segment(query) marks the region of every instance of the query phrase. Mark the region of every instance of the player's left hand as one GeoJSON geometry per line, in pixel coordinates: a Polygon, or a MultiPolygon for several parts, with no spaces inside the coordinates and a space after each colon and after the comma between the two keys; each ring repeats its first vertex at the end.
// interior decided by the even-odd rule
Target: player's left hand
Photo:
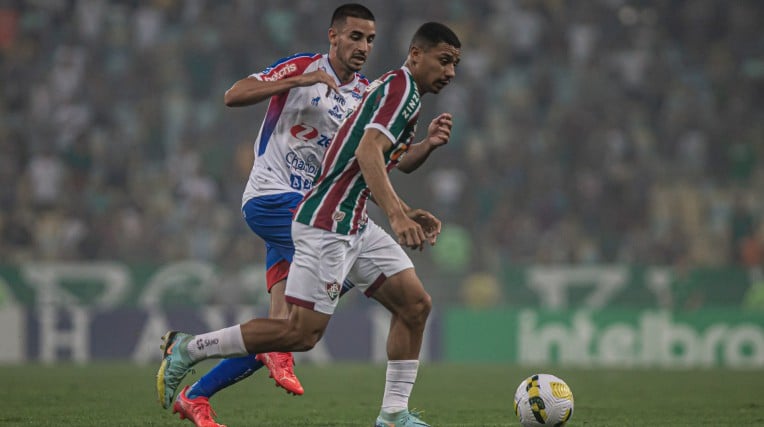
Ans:
{"type": "MultiPolygon", "coordinates": [[[[435,245],[437,238],[441,231],[441,221],[431,213],[422,209],[413,209],[407,212],[407,216],[419,224],[422,228],[425,234],[427,241],[431,246],[435,245]]],[[[423,246],[419,246],[420,251],[423,250],[423,246]]]]}
{"type": "Polygon", "coordinates": [[[450,138],[451,130],[453,122],[451,113],[442,113],[431,121],[428,127],[428,132],[426,140],[433,148],[447,144],[450,138]]]}

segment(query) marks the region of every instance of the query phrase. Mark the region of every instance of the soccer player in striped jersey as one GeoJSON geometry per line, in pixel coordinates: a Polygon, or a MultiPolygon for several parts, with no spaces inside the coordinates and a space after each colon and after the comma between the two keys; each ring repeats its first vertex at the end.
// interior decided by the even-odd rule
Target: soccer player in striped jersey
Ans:
{"type": "MultiPolygon", "coordinates": [[[[292,305],[287,319],[254,319],[242,324],[196,336],[174,331],[169,332],[163,337],[165,353],[158,375],[158,387],[171,395],[187,372],[199,361],[214,357],[230,357],[273,351],[308,351],[320,340],[336,307],[345,277],[366,295],[377,300],[392,313],[387,345],[388,361],[385,390],[376,426],[428,426],[407,405],[417,375],[423,331],[431,308],[431,301],[402,246],[421,250],[426,243],[434,244],[441,227],[440,221],[428,211],[410,208],[397,196],[387,173],[396,166],[404,170],[416,169],[431,150],[419,144],[411,145],[419,115],[422,94],[440,92],[454,77],[461,53],[461,43],[452,30],[442,24],[431,22],[421,26],[412,39],[404,67],[386,73],[370,85],[354,112],[342,123],[324,157],[312,186],[298,206],[291,228],[295,251],[286,284],[285,298],[292,305]],[[388,217],[395,239],[367,217],[366,205],[371,197],[388,217]]],[[[443,120],[448,120],[448,132],[440,132],[442,143],[447,142],[450,132],[450,115],[441,115],[428,127],[429,132],[443,120]]]]}
{"type": "MultiPolygon", "coordinates": [[[[288,307],[284,299],[285,283],[294,248],[291,238],[291,225],[293,212],[304,193],[310,189],[321,159],[340,123],[358,104],[369,82],[360,72],[372,49],[376,34],[374,17],[371,11],[359,4],[345,4],[336,8],[332,16],[328,36],[330,46],[327,54],[302,53],[281,59],[263,71],[237,81],[225,94],[225,104],[230,107],[242,107],[269,100],[267,111],[254,145],[255,160],[242,197],[242,213],[251,230],[266,242],[266,284],[271,295],[269,315],[275,318],[288,318],[288,307]]],[[[184,389],[173,404],[173,410],[199,426],[220,426],[213,420],[209,398],[219,391],[251,375],[265,364],[276,383],[292,394],[301,395],[305,391],[293,371],[292,353],[273,352],[223,360],[194,384],[184,389]]],[[[159,398],[165,408],[172,403],[172,396],[163,395],[159,398]]]]}

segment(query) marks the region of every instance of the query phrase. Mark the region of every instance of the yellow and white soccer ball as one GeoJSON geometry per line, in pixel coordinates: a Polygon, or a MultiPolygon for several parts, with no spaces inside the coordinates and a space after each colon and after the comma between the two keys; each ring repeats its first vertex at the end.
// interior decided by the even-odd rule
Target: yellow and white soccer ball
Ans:
{"type": "Polygon", "coordinates": [[[568,385],[561,379],[553,375],[547,374],[535,374],[521,382],[516,390],[514,398],[514,411],[523,427],[540,426],[563,426],[572,417],[574,406],[574,400],[572,392],[568,385]]]}

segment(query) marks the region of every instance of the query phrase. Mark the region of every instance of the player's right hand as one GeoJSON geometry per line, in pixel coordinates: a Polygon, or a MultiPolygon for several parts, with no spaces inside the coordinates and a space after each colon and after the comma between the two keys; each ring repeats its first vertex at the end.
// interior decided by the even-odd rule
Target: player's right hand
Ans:
{"type": "Polygon", "coordinates": [[[421,225],[404,214],[390,217],[390,225],[398,240],[398,243],[410,249],[418,249],[422,250],[427,239],[424,231],[421,225]]]}
{"type": "Polygon", "coordinates": [[[306,81],[305,87],[308,86],[320,83],[327,85],[327,91],[325,96],[328,97],[331,93],[333,91],[338,94],[340,93],[339,88],[335,81],[335,79],[324,70],[320,69],[309,73],[302,74],[306,81]]]}
{"type": "Polygon", "coordinates": [[[422,209],[413,209],[407,213],[407,216],[419,224],[423,230],[430,246],[434,246],[441,231],[441,221],[431,213],[422,209]]]}

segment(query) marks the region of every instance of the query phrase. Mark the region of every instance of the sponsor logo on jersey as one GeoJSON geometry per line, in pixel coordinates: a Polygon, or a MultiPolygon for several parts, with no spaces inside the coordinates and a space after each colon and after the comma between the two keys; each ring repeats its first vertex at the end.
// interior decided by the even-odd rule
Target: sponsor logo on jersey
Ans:
{"type": "Polygon", "coordinates": [[[340,120],[341,120],[345,117],[344,116],[339,106],[335,105],[332,109],[328,110],[329,115],[340,120]]]}
{"type": "Polygon", "coordinates": [[[342,95],[335,93],[333,99],[336,102],[344,107],[346,103],[346,100],[342,95]]]}
{"type": "Polygon", "coordinates": [[[315,138],[320,134],[317,129],[303,124],[299,124],[294,126],[290,130],[291,135],[298,139],[306,142],[315,138]]]}
{"type": "Polygon", "coordinates": [[[317,128],[303,124],[299,124],[290,128],[290,132],[293,137],[304,142],[315,142],[319,147],[327,148],[331,142],[331,138],[318,132],[317,128]]]}
{"type": "Polygon", "coordinates": [[[356,99],[361,99],[363,95],[362,94],[363,90],[361,85],[356,85],[352,91],[351,94],[352,97],[356,99]]]}
{"type": "Polygon", "coordinates": [[[320,165],[320,161],[314,154],[310,154],[307,159],[301,158],[298,154],[291,150],[286,156],[285,160],[288,165],[294,170],[299,171],[303,171],[313,177],[316,173],[320,165]]]}
{"type": "Polygon", "coordinates": [[[295,72],[297,69],[297,65],[289,63],[285,66],[272,74],[272,75],[263,77],[263,81],[276,81],[284,78],[287,74],[295,72]]]}
{"type": "Polygon", "coordinates": [[[403,112],[402,113],[403,117],[408,120],[414,112],[419,103],[419,97],[415,94],[411,98],[408,103],[405,107],[403,112]]]}
{"type": "Polygon", "coordinates": [[[314,106],[318,106],[320,100],[320,96],[311,99],[311,104],[314,106]]]}

